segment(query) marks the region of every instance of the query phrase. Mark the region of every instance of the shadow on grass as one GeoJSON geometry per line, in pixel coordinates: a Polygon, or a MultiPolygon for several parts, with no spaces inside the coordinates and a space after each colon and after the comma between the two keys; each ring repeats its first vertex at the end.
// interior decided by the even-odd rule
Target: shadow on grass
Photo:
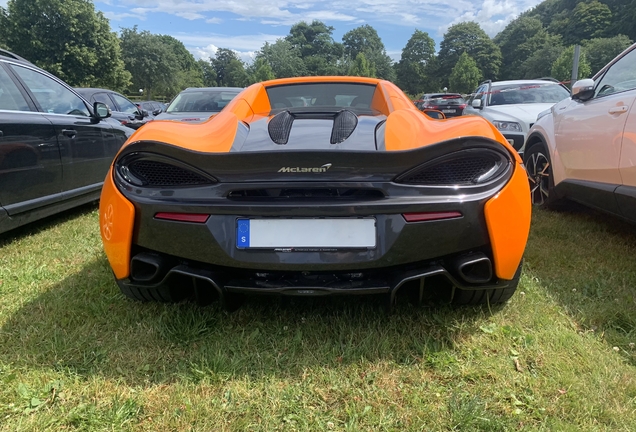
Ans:
{"type": "Polygon", "coordinates": [[[308,369],[341,367],[364,361],[383,361],[400,364],[419,362],[434,367],[444,367],[454,361],[454,347],[476,330],[476,321],[489,315],[488,308],[453,308],[446,306],[415,306],[400,303],[393,314],[385,314],[383,300],[368,297],[306,298],[283,301],[275,297],[253,297],[236,313],[227,313],[216,305],[201,307],[191,304],[142,304],[125,299],[116,286],[105,258],[100,258],[25,305],[10,317],[0,331],[0,362],[27,369],[40,368],[83,376],[100,375],[134,384],[211,379],[232,376],[299,375],[308,369]]]}
{"type": "Polygon", "coordinates": [[[0,248],[26,237],[33,236],[65,222],[76,218],[82,215],[88,214],[96,210],[99,206],[95,203],[88,203],[47,217],[21,226],[10,231],[0,234],[0,248]]]}
{"type": "Polygon", "coordinates": [[[609,215],[572,203],[557,211],[534,211],[530,238],[525,256],[526,272],[541,280],[553,296],[568,312],[579,325],[582,331],[595,332],[613,347],[617,346],[632,364],[636,366],[636,350],[632,344],[636,343],[636,267],[634,258],[636,254],[636,226],[609,215]]]}

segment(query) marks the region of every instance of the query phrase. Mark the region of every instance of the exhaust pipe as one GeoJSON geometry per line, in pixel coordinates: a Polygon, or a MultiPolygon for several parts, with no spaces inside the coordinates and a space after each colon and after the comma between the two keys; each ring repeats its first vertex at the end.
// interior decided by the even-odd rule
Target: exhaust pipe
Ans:
{"type": "Polygon", "coordinates": [[[171,267],[168,259],[161,255],[143,252],[136,255],[131,259],[131,278],[135,280],[135,281],[147,283],[161,280],[165,275],[170,267],[171,267]]]}
{"type": "Polygon", "coordinates": [[[493,276],[493,272],[491,260],[483,253],[477,252],[460,257],[454,261],[454,265],[455,269],[460,277],[466,282],[473,284],[480,284],[489,282],[493,276]]]}

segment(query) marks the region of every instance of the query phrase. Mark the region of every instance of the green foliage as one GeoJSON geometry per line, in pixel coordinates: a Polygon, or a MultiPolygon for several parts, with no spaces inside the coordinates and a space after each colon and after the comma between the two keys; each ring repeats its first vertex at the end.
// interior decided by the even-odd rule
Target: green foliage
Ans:
{"type": "Polygon", "coordinates": [[[406,92],[412,94],[417,94],[430,89],[429,84],[430,80],[429,71],[429,66],[435,57],[435,44],[432,38],[425,32],[416,29],[404,48],[403,48],[400,61],[395,66],[397,78],[397,85],[406,92]]]}
{"type": "Polygon", "coordinates": [[[190,87],[201,87],[203,84],[203,71],[191,53],[187,50],[182,42],[169,35],[160,35],[159,37],[162,43],[166,45],[173,53],[176,57],[178,68],[178,74],[175,88],[165,89],[164,94],[173,95],[185,88],[190,87]]]}
{"type": "Polygon", "coordinates": [[[44,69],[58,76],[72,86],[82,86],[105,87],[122,91],[130,82],[130,74],[125,70],[120,47],[117,37],[110,29],[109,22],[101,12],[96,12],[93,3],[88,0],[9,0],[6,10],[0,10],[0,39],[7,48],[44,69]]]}
{"type": "Polygon", "coordinates": [[[348,70],[348,76],[375,77],[375,73],[376,73],[374,65],[366,59],[364,52],[359,52],[356,56],[355,60],[353,61],[348,70]]]}
{"type": "MultiPolygon", "coordinates": [[[[570,46],[563,51],[562,53],[552,65],[551,76],[561,81],[567,81],[571,79],[572,74],[574,51],[574,46],[570,46]]],[[[587,78],[590,77],[591,71],[590,65],[587,60],[585,52],[581,50],[579,61],[579,67],[577,79],[587,78]]]]}
{"type": "Polygon", "coordinates": [[[452,71],[449,78],[450,91],[460,93],[469,93],[477,87],[482,77],[481,73],[477,66],[476,62],[465,52],[461,54],[461,55],[458,61],[452,71]]]}
{"type": "Polygon", "coordinates": [[[452,70],[462,53],[466,52],[471,57],[474,59],[484,79],[496,79],[499,75],[499,71],[502,61],[502,56],[499,48],[476,22],[463,22],[450,27],[446,33],[440,45],[440,50],[438,55],[440,62],[440,71],[446,75],[452,70]]]}
{"type": "Polygon", "coordinates": [[[606,36],[606,31],[610,24],[612,19],[612,13],[608,6],[596,0],[579,2],[574,9],[571,18],[568,22],[568,24],[564,31],[564,43],[569,44],[577,44],[586,39],[597,38],[606,36]]]}
{"type": "Polygon", "coordinates": [[[335,27],[329,26],[318,20],[314,20],[310,25],[305,22],[300,22],[292,26],[289,34],[285,39],[291,44],[292,48],[298,50],[304,62],[308,75],[340,75],[342,72],[340,67],[344,53],[344,49],[343,45],[334,41],[332,35],[335,27]]]}
{"type": "Polygon", "coordinates": [[[500,48],[502,56],[502,63],[500,74],[500,79],[516,79],[522,76],[524,72],[522,64],[526,60],[538,50],[545,45],[549,36],[543,27],[540,20],[533,17],[521,16],[514,20],[500,33],[494,38],[494,42],[497,43],[500,48]]]}
{"type": "Polygon", "coordinates": [[[300,49],[294,46],[287,40],[282,38],[271,44],[266,42],[261,49],[256,55],[256,60],[263,58],[270,66],[274,75],[278,78],[283,78],[308,75],[307,69],[300,54],[300,49]]]}
{"type": "Polygon", "coordinates": [[[251,84],[252,83],[260,82],[270,80],[276,78],[271,67],[267,61],[262,57],[256,59],[253,63],[248,69],[249,80],[251,84]]]}
{"type": "Polygon", "coordinates": [[[203,80],[203,85],[206,87],[214,87],[218,85],[216,79],[217,77],[216,72],[210,62],[203,59],[198,59],[197,63],[201,71],[203,80]]]}
{"type": "Polygon", "coordinates": [[[551,76],[552,70],[552,65],[562,53],[565,48],[561,41],[561,36],[557,35],[549,35],[542,46],[532,53],[528,58],[524,60],[519,69],[519,74],[511,77],[517,79],[521,78],[528,79],[533,79],[551,76]]]}
{"type": "Polygon", "coordinates": [[[610,38],[598,38],[589,40],[584,42],[583,47],[586,53],[586,57],[589,62],[592,74],[595,74],[615,57],[631,45],[632,41],[625,35],[620,35],[610,38]]]}
{"type": "Polygon", "coordinates": [[[170,43],[166,43],[162,36],[153,34],[148,31],[138,31],[137,26],[121,29],[120,38],[123,56],[126,68],[132,75],[132,89],[144,89],[144,93],[151,100],[153,94],[163,94],[169,96],[176,94],[182,89],[180,79],[181,66],[179,62],[179,57],[170,43]]]}
{"type": "MultiPolygon", "coordinates": [[[[384,45],[376,30],[371,26],[367,24],[351,30],[343,36],[344,55],[351,60],[357,59],[358,54],[364,54],[364,58],[369,62],[370,72],[373,75],[359,75],[362,76],[376,76],[383,79],[394,81],[396,78],[390,57],[386,54],[386,50],[384,45]]],[[[348,72],[350,76],[352,72],[348,72]]]]}
{"type": "Polygon", "coordinates": [[[215,54],[215,57],[210,61],[216,73],[217,81],[218,86],[227,87],[243,87],[249,84],[249,77],[245,69],[244,64],[238,57],[238,55],[232,50],[224,48],[219,48],[215,54]]]}

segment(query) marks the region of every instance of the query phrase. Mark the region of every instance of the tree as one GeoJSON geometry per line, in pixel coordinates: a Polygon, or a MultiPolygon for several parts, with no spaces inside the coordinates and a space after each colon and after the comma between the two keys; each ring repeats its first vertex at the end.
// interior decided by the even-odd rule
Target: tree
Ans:
{"type": "Polygon", "coordinates": [[[248,84],[249,79],[243,63],[235,52],[229,49],[223,48],[219,48],[215,54],[215,58],[211,59],[211,63],[216,73],[218,86],[226,87],[242,87],[248,84]]]}
{"type": "Polygon", "coordinates": [[[374,65],[369,62],[366,58],[364,53],[360,51],[352,63],[348,70],[348,75],[352,76],[373,77],[375,76],[375,70],[374,65]]]}
{"type": "Polygon", "coordinates": [[[385,47],[376,30],[371,25],[364,25],[347,32],[343,37],[343,41],[344,53],[347,58],[353,60],[357,58],[358,54],[364,54],[365,59],[368,60],[371,69],[375,70],[374,75],[380,78],[392,81],[396,78],[391,59],[386,53],[385,47]]]}
{"type": "Polygon", "coordinates": [[[561,35],[548,35],[543,45],[531,54],[521,65],[519,69],[520,71],[518,78],[532,79],[551,76],[552,70],[552,65],[562,53],[565,49],[561,41],[561,35]]]}
{"type": "Polygon", "coordinates": [[[105,87],[117,90],[125,88],[130,83],[130,74],[125,70],[118,39],[115,33],[111,32],[109,22],[101,12],[96,12],[93,3],[88,0],[9,0],[5,10],[0,11],[0,38],[8,49],[29,60],[38,66],[56,75],[73,86],[84,86],[105,87]]]}
{"type": "Polygon", "coordinates": [[[203,79],[203,85],[207,87],[216,87],[217,85],[216,77],[216,72],[212,66],[210,62],[200,58],[197,62],[198,65],[201,70],[203,79]]]}
{"type": "Polygon", "coordinates": [[[502,63],[499,76],[502,79],[519,79],[523,74],[522,63],[542,46],[549,36],[539,19],[532,17],[524,16],[520,16],[507,25],[505,29],[494,38],[494,41],[500,48],[502,56],[502,63]]]}
{"type": "Polygon", "coordinates": [[[450,75],[449,80],[450,90],[459,93],[470,93],[477,87],[482,77],[481,73],[478,68],[476,62],[465,52],[461,54],[461,55],[450,75]]]}
{"type": "Polygon", "coordinates": [[[308,75],[337,75],[342,73],[341,65],[344,52],[343,45],[334,41],[332,35],[334,28],[325,24],[319,20],[315,20],[310,24],[300,22],[293,25],[290,30],[290,34],[285,38],[293,48],[298,50],[307,70],[308,75]]]}
{"type": "MultiPolygon", "coordinates": [[[[571,46],[564,50],[557,60],[552,64],[551,76],[561,81],[567,81],[571,79],[573,64],[574,50],[574,46],[571,46]]],[[[579,60],[579,67],[577,79],[585,78],[590,76],[591,70],[589,62],[587,61],[585,53],[582,50],[579,60]]]]}
{"type": "Polygon", "coordinates": [[[396,67],[397,83],[399,87],[408,93],[414,95],[427,89],[427,82],[429,78],[427,75],[427,71],[435,56],[435,44],[432,38],[425,32],[416,29],[402,51],[401,58],[396,67]]]}
{"type": "Polygon", "coordinates": [[[251,84],[252,83],[260,82],[276,78],[271,67],[267,61],[262,57],[256,59],[252,65],[248,69],[249,80],[251,84]]]}
{"type": "Polygon", "coordinates": [[[155,94],[163,94],[170,97],[179,91],[179,77],[180,67],[178,58],[169,45],[164,42],[161,36],[152,34],[147,31],[138,32],[136,25],[132,28],[122,28],[120,38],[123,57],[127,70],[132,74],[133,89],[142,88],[149,99],[155,94]]]}
{"type": "Polygon", "coordinates": [[[578,3],[572,12],[572,16],[564,32],[564,42],[567,44],[577,44],[586,39],[597,38],[606,36],[606,29],[609,27],[612,20],[612,13],[608,6],[596,0],[578,3]]]}
{"type": "Polygon", "coordinates": [[[585,51],[587,60],[589,61],[591,72],[596,73],[615,57],[631,45],[632,41],[625,35],[620,35],[610,38],[598,38],[592,39],[583,43],[583,47],[585,51]]]}
{"type": "Polygon", "coordinates": [[[439,57],[441,70],[448,74],[454,67],[462,53],[465,52],[474,59],[482,75],[486,79],[497,79],[502,60],[501,56],[501,52],[499,48],[476,22],[463,22],[452,26],[448,29],[440,45],[439,57]]]}
{"type": "Polygon", "coordinates": [[[279,78],[293,77],[298,76],[303,76],[307,75],[307,69],[300,55],[300,50],[292,45],[288,40],[282,38],[271,44],[266,42],[261,49],[256,55],[256,60],[263,58],[270,66],[274,75],[279,78]]]}
{"type": "Polygon", "coordinates": [[[182,42],[171,36],[167,35],[160,35],[159,37],[162,43],[166,45],[174,54],[178,63],[179,70],[176,82],[176,87],[172,89],[167,89],[169,94],[176,94],[184,88],[191,87],[201,87],[203,84],[203,72],[197,63],[193,55],[187,50],[182,42]]]}

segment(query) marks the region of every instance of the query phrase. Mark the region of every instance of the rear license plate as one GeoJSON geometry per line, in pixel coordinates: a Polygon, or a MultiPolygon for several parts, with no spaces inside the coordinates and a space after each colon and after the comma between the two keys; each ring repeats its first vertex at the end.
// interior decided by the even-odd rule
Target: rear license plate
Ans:
{"type": "Polygon", "coordinates": [[[456,110],[454,109],[445,109],[441,111],[444,113],[456,113],[456,110]]]}
{"type": "Polygon", "coordinates": [[[374,218],[325,218],[323,219],[237,219],[236,234],[237,232],[236,244],[238,248],[297,249],[329,249],[352,248],[376,248],[376,222],[374,218]]]}

